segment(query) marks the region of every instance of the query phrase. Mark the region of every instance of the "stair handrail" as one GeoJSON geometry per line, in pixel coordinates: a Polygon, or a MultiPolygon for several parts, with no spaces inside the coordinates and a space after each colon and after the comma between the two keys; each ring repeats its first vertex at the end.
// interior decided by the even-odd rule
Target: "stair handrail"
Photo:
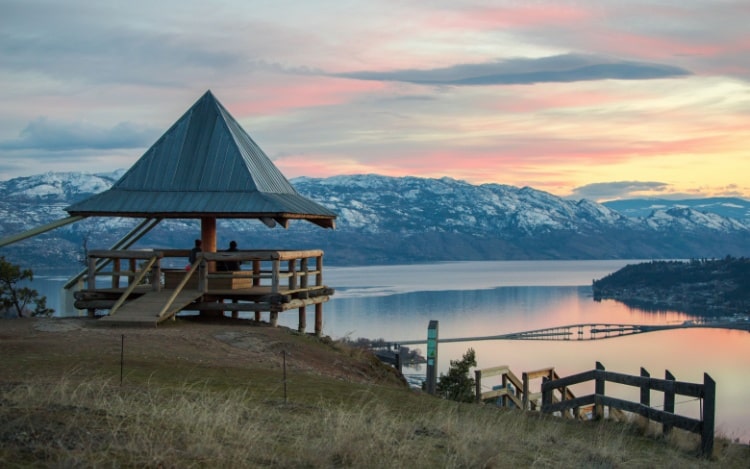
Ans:
{"type": "MultiPolygon", "coordinates": [[[[148,272],[160,256],[156,255],[151,257],[147,263],[142,270],[138,272],[138,273],[132,282],[115,303],[110,310],[109,314],[110,316],[114,315],[117,310],[126,300],[129,296],[143,279],[148,272]]],[[[156,281],[160,281],[157,278],[156,281]]]]}
{"type": "Polygon", "coordinates": [[[174,291],[170,296],[164,306],[157,315],[157,318],[162,319],[162,317],[166,312],[175,300],[179,293],[182,291],[194,272],[198,270],[198,268],[204,264],[204,261],[202,253],[197,253],[196,260],[188,271],[184,277],[177,286],[174,291]]]}

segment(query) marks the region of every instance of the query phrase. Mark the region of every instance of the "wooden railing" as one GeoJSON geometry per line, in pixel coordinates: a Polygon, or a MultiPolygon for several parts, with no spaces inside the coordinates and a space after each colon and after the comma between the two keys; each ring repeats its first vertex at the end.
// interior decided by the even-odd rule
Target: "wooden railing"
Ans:
{"type": "MultiPolygon", "coordinates": [[[[323,286],[323,252],[318,250],[283,251],[264,250],[230,252],[201,253],[198,274],[198,290],[207,291],[212,288],[225,288],[264,286],[270,287],[271,293],[279,293],[283,288],[287,294],[323,286]],[[216,271],[215,266],[217,262],[240,262],[251,267],[237,271],[216,271]]],[[[163,288],[162,275],[166,269],[162,268],[163,260],[169,258],[186,258],[189,254],[188,250],[93,250],[88,253],[87,287],[91,290],[97,289],[97,277],[112,277],[111,288],[120,288],[120,280],[125,277],[130,288],[143,282],[152,285],[153,290],[158,291],[163,288]],[[108,270],[101,270],[101,259],[107,259],[112,267],[108,270]],[[123,261],[127,261],[127,266],[123,266],[123,261]],[[145,265],[138,266],[138,261],[145,265]]],[[[177,272],[178,279],[173,287],[186,288],[183,279],[194,270],[171,269],[172,273],[177,272]]]]}
{"type": "Polygon", "coordinates": [[[212,269],[202,269],[199,275],[199,282],[201,291],[207,291],[212,284],[211,280],[230,279],[245,279],[250,280],[247,286],[271,286],[271,293],[280,293],[282,284],[285,279],[287,292],[294,292],[311,288],[323,286],[323,251],[317,250],[283,251],[258,250],[256,251],[240,251],[232,252],[202,253],[203,262],[240,262],[251,265],[251,269],[229,272],[216,271],[212,269]]]}
{"type": "Polygon", "coordinates": [[[112,278],[111,288],[120,288],[120,277],[127,277],[128,285],[134,287],[145,280],[152,285],[153,290],[157,291],[161,290],[161,282],[151,280],[161,278],[161,261],[164,256],[163,252],[150,250],[134,251],[108,250],[93,250],[88,252],[88,271],[86,276],[88,289],[93,290],[97,289],[96,278],[100,276],[107,276],[112,278]],[[107,271],[100,270],[99,259],[107,259],[111,261],[112,269],[107,271]],[[122,260],[128,261],[128,269],[122,270],[122,260]],[[139,260],[146,264],[142,266],[136,265],[139,260]]]}
{"type": "Polygon", "coordinates": [[[480,403],[489,401],[499,399],[502,407],[508,407],[510,402],[513,402],[516,407],[521,409],[525,409],[527,400],[522,391],[525,387],[519,378],[510,370],[508,366],[500,366],[491,368],[475,370],[475,383],[476,389],[475,394],[476,402],[480,403]],[[482,391],[482,380],[500,375],[502,386],[500,389],[494,389],[490,391],[482,391]]]}
{"type": "MultiPolygon", "coordinates": [[[[521,380],[506,366],[475,370],[476,402],[485,402],[500,399],[500,406],[507,407],[511,401],[518,409],[529,410],[540,410],[542,397],[541,384],[538,392],[531,392],[531,381],[542,379],[559,379],[554,367],[550,367],[528,372],[523,372],[521,380]],[[499,375],[502,383],[500,388],[482,392],[482,380],[499,375]]],[[[560,391],[560,395],[552,398],[556,401],[576,398],[568,388],[560,391]]],[[[571,416],[569,413],[564,416],[571,416]]],[[[577,412],[573,414],[578,416],[577,412]]]]}
{"type": "Polygon", "coordinates": [[[711,456],[713,448],[714,436],[716,383],[709,375],[704,373],[704,384],[699,384],[676,381],[674,376],[667,370],[665,379],[651,378],[647,371],[641,368],[641,377],[606,371],[601,363],[597,362],[594,370],[552,380],[544,380],[542,387],[542,412],[549,413],[578,408],[585,405],[594,405],[594,418],[604,418],[604,406],[624,411],[632,412],[662,424],[665,435],[674,427],[701,435],[701,450],[704,456],[711,456]],[[595,393],[555,403],[553,399],[553,391],[588,381],[595,381],[595,393]],[[702,400],[702,414],[701,419],[688,418],[674,413],[676,395],[692,397],[702,400]],[[637,387],[640,388],[640,402],[636,403],[605,395],[605,382],[637,387]],[[664,392],[663,411],[650,406],[650,390],[664,392]]]}
{"type": "MultiPolygon", "coordinates": [[[[553,367],[549,367],[529,372],[522,372],[522,378],[524,387],[523,391],[525,406],[524,408],[528,410],[536,410],[541,409],[542,394],[541,387],[544,380],[551,380],[560,378],[553,367]],[[530,382],[533,380],[542,380],[539,383],[540,392],[530,393],[530,382]]],[[[574,394],[568,388],[561,388],[558,395],[551,396],[555,402],[573,399],[575,398],[574,394]]],[[[572,414],[562,413],[566,417],[579,417],[578,408],[572,414]]]]}

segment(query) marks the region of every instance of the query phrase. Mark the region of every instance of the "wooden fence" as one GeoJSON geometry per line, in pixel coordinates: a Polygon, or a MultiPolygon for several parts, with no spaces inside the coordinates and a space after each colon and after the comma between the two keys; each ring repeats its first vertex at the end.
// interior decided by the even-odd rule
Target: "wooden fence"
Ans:
{"type": "Polygon", "coordinates": [[[641,377],[606,371],[603,365],[598,362],[593,370],[557,379],[544,379],[542,386],[542,413],[564,412],[594,404],[594,418],[604,418],[604,407],[632,412],[662,424],[665,435],[674,427],[701,435],[701,451],[704,456],[710,457],[713,450],[714,438],[716,383],[708,374],[704,373],[704,384],[699,384],[676,381],[674,376],[667,370],[665,379],[651,378],[648,372],[641,367],[641,377]],[[702,414],[700,420],[674,414],[675,399],[677,395],[702,399],[702,414]],[[605,386],[607,382],[636,387],[640,388],[640,402],[636,403],[605,395],[605,386]],[[595,394],[554,402],[554,391],[561,391],[565,395],[567,387],[589,381],[595,381],[595,394]],[[663,411],[650,406],[650,390],[664,392],[663,411]]]}

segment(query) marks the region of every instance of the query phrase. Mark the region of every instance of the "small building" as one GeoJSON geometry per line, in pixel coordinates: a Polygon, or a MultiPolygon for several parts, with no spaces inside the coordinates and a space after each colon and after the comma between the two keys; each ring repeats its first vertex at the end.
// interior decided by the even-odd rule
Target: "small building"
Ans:
{"type": "Polygon", "coordinates": [[[198,311],[203,315],[253,313],[258,321],[263,313],[268,313],[270,322],[275,325],[280,312],[296,308],[299,313],[299,331],[306,329],[306,307],[315,306],[315,333],[320,335],[322,327],[322,305],[334,292],[323,283],[323,252],[319,250],[290,251],[247,249],[230,252],[217,252],[216,219],[255,219],[272,228],[278,225],[286,229],[292,220],[304,220],[325,228],[335,228],[336,213],[300,195],[260,148],[208,90],[181,118],[174,123],[110,189],[67,207],[70,217],[25,234],[2,240],[0,246],[88,217],[125,217],[143,219],[137,226],[110,249],[88,251],[88,269],[65,285],[69,289],[85,278],[86,286],[75,293],[75,306],[96,317],[96,311],[107,311],[100,321],[114,324],[155,325],[183,311],[198,311]],[[189,269],[163,269],[164,258],[189,256],[189,250],[166,247],[147,250],[129,250],[134,243],[164,219],[200,219],[202,250],[189,269]],[[239,262],[243,268],[235,271],[220,271],[216,263],[239,262]],[[102,284],[102,276],[111,277],[102,284]]]}

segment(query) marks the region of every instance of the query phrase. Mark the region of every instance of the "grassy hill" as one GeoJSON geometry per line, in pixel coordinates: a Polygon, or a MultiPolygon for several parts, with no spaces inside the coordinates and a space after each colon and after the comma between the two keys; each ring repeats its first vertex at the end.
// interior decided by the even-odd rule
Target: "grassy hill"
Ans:
{"type": "Polygon", "coordinates": [[[10,467],[502,467],[748,467],[750,447],[718,439],[712,460],[697,458],[698,436],[676,432],[665,440],[638,423],[567,421],[553,417],[441,400],[409,389],[399,375],[367,353],[337,343],[248,321],[180,319],[155,329],[122,329],[102,327],[90,319],[0,319],[0,467],[10,467]]]}

